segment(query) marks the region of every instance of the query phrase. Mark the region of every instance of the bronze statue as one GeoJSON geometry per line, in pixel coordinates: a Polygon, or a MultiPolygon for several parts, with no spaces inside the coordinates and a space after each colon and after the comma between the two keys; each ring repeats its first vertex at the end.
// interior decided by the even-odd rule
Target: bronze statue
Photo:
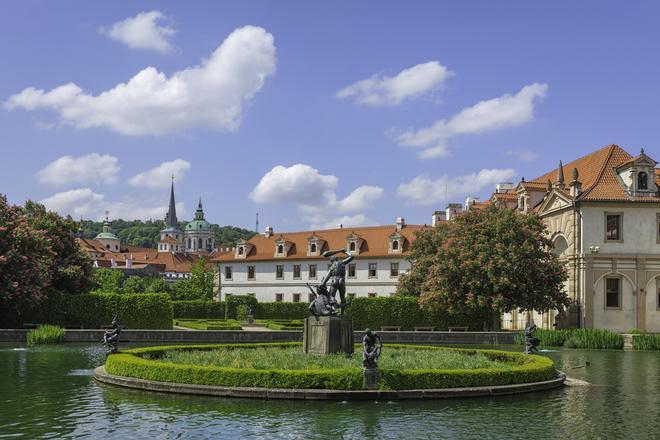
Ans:
{"type": "Polygon", "coordinates": [[[535,324],[531,324],[531,325],[525,328],[524,333],[525,354],[532,354],[538,351],[537,347],[541,344],[539,339],[532,336],[533,332],[535,331],[537,327],[535,324]]]}
{"type": "MultiPolygon", "coordinates": [[[[329,281],[328,295],[334,299],[337,292],[339,292],[341,305],[346,305],[345,299],[346,289],[345,285],[346,267],[355,257],[353,254],[346,252],[346,249],[341,249],[339,250],[323,252],[323,257],[330,257],[331,261],[331,266],[321,282],[321,285],[326,285],[329,281]],[[340,252],[348,256],[340,261],[337,256],[340,252]]],[[[342,315],[343,313],[343,308],[340,308],[342,315]]]]}
{"type": "Polygon", "coordinates": [[[373,369],[377,368],[377,364],[382,348],[382,342],[380,336],[376,332],[372,332],[369,328],[367,328],[363,337],[362,343],[363,347],[363,367],[366,369],[373,369]]]}
{"type": "Polygon", "coordinates": [[[314,301],[310,302],[309,309],[313,316],[328,316],[337,314],[338,312],[343,306],[338,304],[334,298],[329,295],[327,288],[324,284],[317,285],[315,290],[309,283],[305,283],[315,297],[314,301]]]}
{"type": "Polygon", "coordinates": [[[119,337],[121,333],[122,329],[118,322],[116,315],[112,320],[111,328],[105,330],[102,343],[108,348],[107,353],[108,354],[116,353],[120,350],[118,350],[119,337]]]}

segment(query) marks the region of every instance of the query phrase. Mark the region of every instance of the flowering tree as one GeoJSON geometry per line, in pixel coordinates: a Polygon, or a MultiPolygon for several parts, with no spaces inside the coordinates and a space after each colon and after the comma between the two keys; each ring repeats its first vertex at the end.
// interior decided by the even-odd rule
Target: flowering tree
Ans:
{"type": "Polygon", "coordinates": [[[399,284],[399,293],[420,295],[420,302],[423,308],[446,310],[450,312],[464,312],[472,310],[489,310],[497,314],[515,309],[545,311],[567,307],[572,303],[562,288],[567,277],[564,267],[553,252],[543,224],[540,218],[533,214],[523,214],[507,209],[490,206],[483,210],[471,210],[464,215],[443,223],[434,228],[420,231],[413,242],[409,259],[412,265],[410,272],[402,277],[399,284]]]}

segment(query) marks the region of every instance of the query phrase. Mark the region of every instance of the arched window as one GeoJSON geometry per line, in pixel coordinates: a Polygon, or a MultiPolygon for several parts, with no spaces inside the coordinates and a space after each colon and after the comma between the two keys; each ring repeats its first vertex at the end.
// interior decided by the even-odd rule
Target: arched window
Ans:
{"type": "Polygon", "coordinates": [[[392,250],[398,250],[399,248],[399,244],[398,240],[394,240],[392,244],[392,250]]]}
{"type": "Polygon", "coordinates": [[[238,255],[243,255],[244,249],[241,245],[238,249],[238,255]]]}
{"type": "Polygon", "coordinates": [[[110,249],[110,245],[108,244],[106,244],[106,249],[110,249]]]}
{"type": "Polygon", "coordinates": [[[647,190],[648,188],[648,176],[646,172],[639,172],[637,178],[638,176],[638,182],[637,189],[640,190],[647,190]]]}
{"type": "Polygon", "coordinates": [[[353,241],[351,242],[350,242],[349,246],[349,250],[351,251],[355,251],[356,249],[356,245],[354,241],[353,241]]]}
{"type": "Polygon", "coordinates": [[[568,247],[568,244],[566,240],[562,235],[558,235],[553,241],[553,251],[557,256],[561,256],[564,255],[568,247]]]}
{"type": "Polygon", "coordinates": [[[199,249],[203,248],[203,245],[202,238],[199,238],[198,243],[198,247],[199,249]]]}
{"type": "Polygon", "coordinates": [[[277,252],[278,254],[282,254],[283,252],[283,245],[278,245],[277,248],[277,252]]]}
{"type": "Polygon", "coordinates": [[[189,237],[188,242],[188,247],[190,250],[191,246],[191,240],[189,237]]]}
{"type": "Polygon", "coordinates": [[[312,253],[316,253],[317,251],[317,247],[315,243],[312,243],[310,247],[311,254],[312,253]]]}

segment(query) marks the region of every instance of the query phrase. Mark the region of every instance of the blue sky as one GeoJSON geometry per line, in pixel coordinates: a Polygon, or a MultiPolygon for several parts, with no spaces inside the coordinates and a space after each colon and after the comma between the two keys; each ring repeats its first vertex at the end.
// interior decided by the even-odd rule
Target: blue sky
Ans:
{"type": "Polygon", "coordinates": [[[324,226],[392,223],[400,215],[410,223],[428,223],[433,210],[444,208],[446,201],[463,202],[467,196],[488,197],[497,182],[541,175],[561,159],[566,162],[613,142],[634,153],[641,147],[660,160],[657,129],[660,68],[660,6],[651,2],[292,2],[55,2],[13,1],[0,6],[0,57],[2,61],[0,88],[0,190],[15,204],[30,199],[44,201],[50,208],[79,217],[100,218],[107,208],[113,218],[162,218],[168,201],[169,174],[173,171],[181,218],[192,218],[197,198],[201,195],[209,222],[253,228],[255,213],[260,212],[261,224],[283,232],[324,226]]]}

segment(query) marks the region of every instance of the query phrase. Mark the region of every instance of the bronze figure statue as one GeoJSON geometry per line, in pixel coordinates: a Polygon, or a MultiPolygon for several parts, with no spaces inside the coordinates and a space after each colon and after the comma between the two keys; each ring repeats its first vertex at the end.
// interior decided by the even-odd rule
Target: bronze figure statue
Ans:
{"type": "MultiPolygon", "coordinates": [[[[333,251],[327,251],[323,253],[324,258],[330,257],[331,265],[328,271],[322,280],[320,285],[325,285],[329,282],[328,295],[334,299],[337,292],[339,292],[340,298],[340,304],[345,305],[346,303],[345,299],[346,291],[345,283],[346,271],[346,267],[355,257],[354,255],[346,251],[346,248],[333,251]],[[348,256],[340,260],[336,255],[342,253],[348,256]]],[[[343,313],[343,308],[340,308],[342,315],[343,313]]]]}
{"type": "Polygon", "coordinates": [[[117,353],[119,351],[118,349],[119,337],[121,333],[122,329],[118,322],[116,315],[112,320],[111,328],[105,330],[102,343],[107,347],[107,354],[117,353]]]}
{"type": "Polygon", "coordinates": [[[376,332],[372,332],[369,328],[367,328],[363,337],[362,343],[363,347],[363,367],[366,369],[373,369],[377,368],[377,364],[382,348],[382,342],[380,336],[376,332]]]}
{"type": "Polygon", "coordinates": [[[535,331],[537,327],[534,323],[525,328],[524,333],[525,354],[532,354],[538,351],[537,347],[541,344],[539,339],[532,336],[533,332],[535,331]]]}

